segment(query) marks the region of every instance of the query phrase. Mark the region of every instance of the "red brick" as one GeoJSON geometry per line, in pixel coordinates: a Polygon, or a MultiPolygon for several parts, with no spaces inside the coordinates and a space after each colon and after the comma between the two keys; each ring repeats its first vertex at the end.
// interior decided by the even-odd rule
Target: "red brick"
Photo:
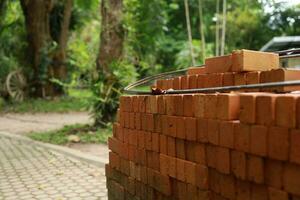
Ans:
{"type": "Polygon", "coordinates": [[[161,174],[168,175],[169,171],[169,157],[163,154],[160,154],[160,170],[161,174]]]}
{"type": "Polygon", "coordinates": [[[147,131],[148,127],[147,120],[147,115],[143,113],[141,115],[141,130],[147,131]]]}
{"type": "Polygon", "coordinates": [[[146,113],[151,113],[151,101],[150,97],[152,96],[147,95],[146,97],[145,95],[146,109],[146,113]]]}
{"type": "Polygon", "coordinates": [[[186,117],[185,120],[186,137],[186,139],[192,141],[196,141],[197,137],[197,133],[196,126],[197,126],[196,122],[196,118],[186,117]]]}
{"type": "Polygon", "coordinates": [[[120,168],[120,160],[119,156],[115,153],[113,152],[109,152],[109,163],[112,168],[116,168],[118,171],[120,168]]]}
{"type": "Polygon", "coordinates": [[[198,75],[188,75],[188,79],[189,83],[188,85],[189,89],[193,89],[197,88],[197,79],[198,75]]]}
{"type": "Polygon", "coordinates": [[[177,117],[173,116],[167,116],[167,120],[168,126],[167,131],[167,135],[174,137],[176,137],[177,123],[177,117]]]}
{"type": "Polygon", "coordinates": [[[260,184],[264,183],[264,160],[260,157],[250,155],[249,154],[247,163],[248,167],[247,166],[248,174],[248,180],[256,183],[260,184]]]}
{"type": "Polygon", "coordinates": [[[277,188],[277,189],[281,189],[283,185],[283,166],[282,162],[274,160],[266,159],[265,162],[265,181],[266,185],[277,188]]]}
{"type": "Polygon", "coordinates": [[[177,182],[178,194],[179,199],[185,199],[187,195],[187,184],[183,182],[179,181],[177,182]]]}
{"type": "Polygon", "coordinates": [[[234,128],[234,145],[235,149],[241,151],[246,152],[250,152],[250,125],[245,124],[237,123],[234,128]]]}
{"type": "Polygon", "coordinates": [[[232,172],[235,176],[236,177],[242,180],[246,180],[246,164],[247,162],[246,158],[246,154],[243,152],[235,151],[231,151],[231,170],[232,172]]]}
{"type": "Polygon", "coordinates": [[[141,180],[144,184],[148,184],[147,169],[147,167],[141,166],[140,168],[141,176],[141,180]]]}
{"type": "Polygon", "coordinates": [[[119,147],[120,149],[119,145],[120,143],[117,139],[110,137],[108,139],[108,146],[110,150],[116,153],[119,153],[120,152],[119,147]]]}
{"type": "Polygon", "coordinates": [[[157,102],[158,104],[157,98],[159,97],[154,95],[149,97],[150,105],[150,113],[154,114],[158,112],[158,105],[157,102]]]}
{"type": "Polygon", "coordinates": [[[120,171],[128,176],[130,175],[130,164],[128,160],[126,159],[120,159],[121,163],[121,170],[120,171]]]}
{"type": "Polygon", "coordinates": [[[174,100],[174,95],[165,95],[167,96],[163,96],[165,97],[166,107],[166,114],[169,115],[175,115],[175,108],[176,106],[174,100]]]}
{"type": "Polygon", "coordinates": [[[199,164],[197,164],[196,167],[196,184],[199,188],[203,190],[208,189],[208,180],[209,182],[208,177],[209,179],[208,174],[208,170],[207,166],[199,164]]]}
{"type": "Polygon", "coordinates": [[[144,113],[146,112],[146,96],[138,96],[139,106],[139,112],[144,113]]]}
{"type": "Polygon", "coordinates": [[[186,161],[184,163],[184,167],[186,182],[194,185],[196,184],[196,164],[192,162],[186,161]]]}
{"type": "Polygon", "coordinates": [[[288,160],[289,156],[289,131],[287,128],[279,127],[270,127],[268,135],[268,156],[271,158],[279,160],[288,160]]]}
{"type": "Polygon", "coordinates": [[[159,146],[160,148],[160,143],[159,139],[160,137],[158,133],[151,133],[152,135],[152,151],[156,152],[160,152],[159,146]]]}
{"type": "Polygon", "coordinates": [[[268,200],[268,192],[267,187],[263,185],[253,184],[251,186],[251,200],[268,200]]]}
{"type": "Polygon", "coordinates": [[[162,134],[166,135],[170,134],[168,132],[169,127],[168,126],[168,116],[166,115],[161,115],[161,120],[162,134]]]}
{"type": "Polygon", "coordinates": [[[171,137],[167,137],[167,147],[168,155],[174,157],[176,156],[176,151],[175,138],[171,137]]]}
{"type": "Polygon", "coordinates": [[[185,174],[185,160],[180,159],[176,159],[176,178],[181,181],[185,182],[186,181],[185,174]]]}
{"type": "Polygon", "coordinates": [[[186,158],[185,151],[185,144],[184,140],[180,139],[176,139],[176,157],[181,159],[185,159],[186,158]]]}
{"type": "Polygon", "coordinates": [[[241,85],[246,85],[246,73],[242,72],[238,72],[240,73],[235,73],[234,76],[234,85],[238,86],[241,85]]]}
{"type": "Polygon", "coordinates": [[[290,149],[290,161],[296,163],[296,164],[300,164],[300,130],[296,129],[292,130],[291,131],[291,138],[290,142],[291,140],[290,149]]]}
{"type": "Polygon", "coordinates": [[[186,133],[185,122],[185,118],[183,117],[177,117],[176,132],[176,137],[181,139],[185,139],[186,137],[186,133]]]}
{"type": "Polygon", "coordinates": [[[196,144],[195,142],[185,141],[186,153],[186,160],[190,161],[195,162],[196,158],[196,144]]]}
{"type": "Polygon", "coordinates": [[[217,114],[217,118],[221,120],[237,120],[239,115],[240,103],[240,99],[239,95],[232,93],[228,93],[230,94],[218,94],[217,99],[217,108],[218,112],[217,114]]]}
{"type": "Polygon", "coordinates": [[[168,176],[162,175],[157,172],[155,172],[154,175],[154,185],[153,185],[156,190],[157,188],[157,190],[165,195],[169,196],[171,193],[171,185],[170,178],[168,176]]]}
{"type": "Polygon", "coordinates": [[[129,128],[131,129],[135,129],[135,113],[129,113],[129,128]]]}
{"type": "Polygon", "coordinates": [[[194,66],[196,67],[189,67],[187,73],[188,75],[192,75],[205,74],[206,72],[206,67],[198,66],[194,66]]]}
{"type": "Polygon", "coordinates": [[[181,77],[175,77],[173,80],[173,88],[174,90],[178,90],[181,89],[181,77]]]}
{"type": "Polygon", "coordinates": [[[135,127],[137,130],[141,130],[141,113],[135,113],[135,127]]]}
{"type": "Polygon", "coordinates": [[[197,141],[205,143],[208,142],[207,127],[207,121],[208,121],[207,119],[197,118],[197,141]]]}
{"type": "Polygon", "coordinates": [[[269,200],[289,200],[289,196],[288,193],[282,190],[279,190],[275,188],[269,187],[268,190],[269,196],[269,200]]]}
{"type": "Polygon", "coordinates": [[[165,100],[164,96],[158,96],[157,99],[158,109],[158,113],[161,114],[166,114],[166,109],[165,100]]]}
{"type": "Polygon", "coordinates": [[[222,175],[220,181],[221,188],[220,186],[221,191],[220,191],[222,196],[228,199],[235,199],[236,197],[236,189],[235,180],[233,176],[227,175],[222,175]]]}
{"type": "Polygon", "coordinates": [[[189,117],[193,117],[194,115],[194,110],[193,99],[193,95],[184,95],[183,98],[183,103],[184,107],[183,112],[184,110],[184,116],[189,117]]]}
{"type": "Polygon", "coordinates": [[[141,148],[145,148],[145,135],[144,131],[138,131],[138,147],[141,148]]]}
{"type": "Polygon", "coordinates": [[[174,114],[177,116],[183,116],[184,110],[183,99],[183,95],[177,95],[173,96],[173,100],[175,105],[174,111],[175,109],[174,113],[175,112],[174,114]]]}
{"type": "Polygon", "coordinates": [[[152,150],[152,136],[151,132],[144,132],[145,134],[145,149],[148,150],[152,150]]]}
{"type": "Polygon", "coordinates": [[[228,148],[218,147],[217,148],[217,154],[216,159],[217,157],[216,165],[216,169],[221,173],[225,174],[229,174],[230,172],[230,152],[228,148]]]}
{"type": "Polygon", "coordinates": [[[239,121],[220,121],[219,126],[219,139],[220,146],[226,147],[232,149],[234,148],[234,127],[236,123],[239,123],[239,121]]]}
{"type": "Polygon", "coordinates": [[[137,113],[138,111],[139,113],[139,103],[138,96],[132,96],[132,106],[133,112],[137,113]]]}
{"type": "Polygon", "coordinates": [[[123,143],[128,144],[129,142],[129,129],[124,128],[123,131],[123,143]]]}
{"type": "MultiPolygon", "coordinates": [[[[275,82],[290,81],[299,80],[300,78],[300,73],[298,69],[287,69],[279,68],[281,69],[272,70],[271,73],[271,82],[275,82]]],[[[273,91],[280,92],[300,91],[300,87],[298,86],[282,86],[274,88],[273,89],[272,87],[273,91]]]]}
{"type": "Polygon", "coordinates": [[[208,75],[206,74],[199,74],[197,80],[197,87],[200,88],[204,88],[205,84],[205,77],[208,75]]]}
{"type": "Polygon", "coordinates": [[[234,86],[234,73],[232,72],[227,72],[229,73],[224,73],[223,76],[223,81],[222,85],[225,86],[234,86]]]}
{"type": "Polygon", "coordinates": [[[204,88],[221,87],[223,82],[223,74],[221,73],[218,73],[214,74],[208,74],[204,76],[204,88]]]}
{"type": "Polygon", "coordinates": [[[134,178],[128,177],[128,187],[127,185],[128,189],[128,192],[133,195],[135,195],[135,179],[134,178]]]}
{"type": "Polygon", "coordinates": [[[206,72],[207,73],[214,73],[229,72],[231,71],[232,63],[232,58],[231,53],[230,55],[220,56],[216,57],[208,58],[205,60],[206,72]]]}
{"type": "Polygon", "coordinates": [[[130,130],[129,133],[129,144],[134,145],[132,146],[137,146],[138,144],[138,132],[135,130],[130,130]]]}
{"type": "Polygon", "coordinates": [[[217,120],[207,120],[207,130],[208,142],[215,145],[219,145],[219,121],[217,120]]]}
{"type": "Polygon", "coordinates": [[[181,76],[181,89],[188,89],[189,85],[188,87],[188,77],[186,74],[185,76],[181,76]]]}
{"type": "Polygon", "coordinates": [[[204,117],[208,119],[216,119],[217,113],[218,112],[217,107],[217,95],[215,94],[206,94],[205,97],[205,104],[204,104],[205,106],[204,117]]]}
{"type": "MultiPolygon", "coordinates": [[[[253,71],[255,72],[250,72],[246,73],[246,83],[247,85],[254,84],[259,84],[260,82],[260,72],[258,71],[253,71]]],[[[259,92],[259,89],[247,89],[248,92],[259,92]]]]}
{"type": "Polygon", "coordinates": [[[275,121],[275,100],[277,96],[274,94],[264,94],[256,97],[256,120],[257,124],[264,125],[273,125],[275,121]]]}
{"type": "Polygon", "coordinates": [[[232,71],[263,71],[271,69],[275,69],[279,68],[279,58],[278,54],[255,51],[247,50],[237,50],[232,53],[232,71]]]}
{"type": "Polygon", "coordinates": [[[192,200],[197,200],[198,191],[196,186],[191,184],[187,184],[187,199],[192,200]]]}
{"type": "Polygon", "coordinates": [[[275,115],[276,125],[279,126],[290,128],[295,128],[296,126],[296,100],[297,100],[296,96],[290,95],[281,95],[283,96],[278,96],[276,99],[275,111],[275,115]]]}
{"type": "Polygon", "coordinates": [[[236,192],[237,190],[236,196],[236,200],[250,200],[251,196],[251,186],[249,182],[241,181],[242,180],[237,180],[236,185],[236,192]]]}
{"type": "Polygon", "coordinates": [[[205,145],[200,143],[196,143],[195,146],[195,161],[196,163],[206,165],[206,152],[205,145]]]}
{"type": "Polygon", "coordinates": [[[217,172],[217,171],[213,169],[209,169],[209,189],[214,192],[219,194],[221,190],[220,180],[221,178],[221,174],[217,172]]]}
{"type": "Polygon", "coordinates": [[[204,116],[204,110],[205,112],[204,106],[205,100],[204,102],[205,98],[205,94],[195,94],[194,97],[193,102],[194,100],[194,107],[195,117],[199,118],[203,118],[204,116]]]}
{"type": "Polygon", "coordinates": [[[160,89],[163,89],[163,80],[156,80],[156,87],[160,89]]]}
{"type": "Polygon", "coordinates": [[[123,128],[119,125],[121,124],[117,124],[116,129],[116,138],[119,140],[123,142],[124,141],[123,128]]]}
{"type": "Polygon", "coordinates": [[[153,114],[148,114],[146,115],[147,117],[147,131],[153,132],[154,130],[154,118],[153,114]]]}
{"type": "Polygon", "coordinates": [[[250,136],[250,152],[255,155],[263,156],[263,157],[267,155],[267,144],[268,128],[265,126],[257,125],[253,125],[252,127],[251,125],[250,136]]]}
{"type": "Polygon", "coordinates": [[[162,126],[161,115],[157,114],[155,114],[154,117],[154,132],[159,133],[163,132],[162,131],[162,126]]]}
{"type": "Polygon", "coordinates": [[[240,109],[239,118],[242,123],[246,123],[253,124],[256,122],[256,98],[259,93],[244,93],[240,95],[240,109]]]}
{"type": "Polygon", "coordinates": [[[167,149],[168,145],[167,144],[167,137],[164,135],[160,135],[160,152],[164,154],[167,154],[168,150],[167,149]]]}
{"type": "Polygon", "coordinates": [[[169,173],[168,171],[169,176],[174,177],[172,178],[176,178],[176,172],[177,174],[176,169],[176,158],[172,157],[169,157],[169,173]]]}
{"type": "Polygon", "coordinates": [[[124,118],[124,126],[125,128],[129,128],[130,126],[130,121],[129,112],[123,112],[124,118]]]}
{"type": "Polygon", "coordinates": [[[135,147],[131,145],[129,145],[128,148],[129,159],[130,161],[134,161],[137,155],[137,151],[135,147]]]}
{"type": "Polygon", "coordinates": [[[300,195],[300,172],[299,168],[300,169],[299,165],[290,164],[286,163],[284,166],[284,170],[283,179],[284,190],[295,195],[300,195]]]}
{"type": "Polygon", "coordinates": [[[208,166],[212,168],[216,168],[217,164],[217,149],[216,147],[211,145],[207,145],[206,147],[206,151],[207,165],[208,166]]]}
{"type": "Polygon", "coordinates": [[[159,158],[160,154],[156,152],[152,152],[152,160],[154,169],[158,171],[160,170],[160,156],[159,158]]]}

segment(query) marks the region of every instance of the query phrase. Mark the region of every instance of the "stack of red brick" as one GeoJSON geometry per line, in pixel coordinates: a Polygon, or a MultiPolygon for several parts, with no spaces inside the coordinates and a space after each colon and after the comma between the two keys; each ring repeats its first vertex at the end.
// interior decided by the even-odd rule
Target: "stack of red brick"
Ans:
{"type": "Polygon", "coordinates": [[[109,138],[109,147],[111,151],[109,155],[109,163],[106,167],[107,184],[109,199],[192,199],[271,200],[300,200],[300,95],[294,94],[278,94],[261,92],[251,93],[243,93],[193,94],[185,95],[141,96],[122,96],[120,100],[120,107],[117,121],[114,125],[113,137],[109,138]]]}

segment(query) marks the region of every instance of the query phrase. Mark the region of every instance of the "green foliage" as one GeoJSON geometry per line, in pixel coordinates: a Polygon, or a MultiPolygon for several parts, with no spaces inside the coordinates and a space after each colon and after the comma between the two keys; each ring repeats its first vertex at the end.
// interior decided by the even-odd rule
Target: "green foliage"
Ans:
{"type": "Polygon", "coordinates": [[[93,97],[91,100],[93,107],[92,111],[92,115],[95,120],[95,124],[99,126],[106,126],[106,122],[107,123],[113,120],[117,109],[119,104],[118,103],[122,88],[126,86],[130,83],[134,81],[137,76],[135,69],[133,66],[125,62],[112,62],[109,68],[110,70],[110,76],[105,76],[102,74],[96,74],[95,80],[91,88],[93,93],[93,97]]]}
{"type": "Polygon", "coordinates": [[[56,112],[61,113],[75,111],[86,111],[89,105],[89,100],[91,97],[91,92],[87,90],[76,90],[70,89],[69,91],[69,95],[67,96],[56,99],[52,99],[48,100],[44,99],[28,99],[21,103],[9,102],[6,103],[1,111],[2,112],[28,113],[39,113],[56,112]]]}
{"type": "Polygon", "coordinates": [[[77,135],[80,139],[80,143],[106,143],[108,138],[112,135],[112,128],[111,124],[104,128],[100,129],[87,125],[75,124],[77,125],[66,126],[63,128],[59,130],[46,132],[40,132],[28,134],[31,139],[43,142],[61,145],[69,143],[68,138],[68,136],[73,135],[77,135]]]}

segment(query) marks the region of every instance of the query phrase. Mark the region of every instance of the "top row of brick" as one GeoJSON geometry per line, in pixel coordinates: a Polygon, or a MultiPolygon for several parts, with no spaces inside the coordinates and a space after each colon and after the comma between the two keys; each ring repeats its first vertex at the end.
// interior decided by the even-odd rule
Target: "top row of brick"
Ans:
{"type": "Polygon", "coordinates": [[[279,68],[279,55],[274,53],[261,52],[257,51],[245,50],[235,50],[229,55],[222,56],[209,58],[205,60],[205,67],[197,70],[196,68],[189,70],[188,74],[202,74],[206,73],[209,74],[214,73],[237,72],[260,71],[265,71],[279,68]]]}

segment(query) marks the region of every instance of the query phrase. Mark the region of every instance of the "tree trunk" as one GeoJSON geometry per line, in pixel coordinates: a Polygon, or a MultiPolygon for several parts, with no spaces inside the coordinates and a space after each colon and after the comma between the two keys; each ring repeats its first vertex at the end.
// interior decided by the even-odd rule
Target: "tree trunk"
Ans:
{"type": "Polygon", "coordinates": [[[117,109],[117,105],[112,102],[118,101],[119,97],[119,93],[113,89],[119,89],[120,85],[118,81],[109,68],[114,64],[119,64],[122,59],[123,52],[124,32],[122,21],[122,11],[123,5],[122,0],[101,0],[101,17],[102,15],[101,23],[100,46],[98,56],[96,62],[97,77],[94,77],[92,89],[93,93],[98,99],[102,99],[102,101],[95,101],[94,103],[93,110],[95,118],[95,126],[102,126],[108,122],[112,121],[115,113],[117,109]]]}
{"type": "MultiPolygon", "coordinates": [[[[53,65],[50,67],[49,72],[49,77],[57,79],[61,81],[67,78],[67,67],[65,62],[66,60],[66,52],[69,33],[69,28],[72,11],[73,4],[73,0],[65,0],[64,10],[63,15],[63,21],[62,21],[60,34],[57,42],[58,44],[58,48],[54,55],[53,60],[53,65]]],[[[52,88],[52,96],[56,96],[64,94],[63,87],[56,85],[53,83],[51,83],[49,89],[50,91],[52,88]]]]}
{"type": "Polygon", "coordinates": [[[100,47],[99,52],[96,63],[97,65],[97,70],[102,72],[106,76],[110,76],[109,65],[113,62],[118,61],[122,56],[123,50],[124,32],[122,24],[122,10],[123,6],[122,4],[122,0],[101,0],[101,12],[102,20],[101,27],[102,29],[100,37],[101,38],[100,43],[100,47]]]}
{"type": "Polygon", "coordinates": [[[25,23],[27,32],[28,48],[28,58],[29,64],[33,66],[34,81],[33,86],[35,90],[34,93],[38,96],[45,96],[45,90],[44,85],[40,77],[46,74],[40,74],[46,71],[47,74],[47,69],[41,69],[41,51],[46,48],[48,44],[51,40],[50,32],[49,17],[53,4],[53,0],[20,0],[22,8],[25,18],[25,23]]]}
{"type": "Polygon", "coordinates": [[[7,0],[0,0],[0,30],[2,30],[2,27],[5,16],[7,4],[7,0]]]}
{"type": "Polygon", "coordinates": [[[188,0],[184,0],[185,8],[185,12],[187,27],[188,38],[189,42],[190,52],[192,63],[193,66],[195,66],[195,63],[194,54],[192,40],[192,34],[190,22],[190,18],[189,9],[188,0]]]}
{"type": "Polygon", "coordinates": [[[199,24],[200,28],[199,26],[200,31],[199,29],[201,36],[201,43],[202,59],[203,63],[204,63],[206,55],[206,47],[205,49],[206,44],[205,37],[204,28],[203,11],[203,0],[198,0],[199,14],[199,18],[200,20],[199,24]]]}
{"type": "Polygon", "coordinates": [[[226,30],[226,22],[227,16],[226,18],[227,12],[227,7],[226,0],[223,0],[223,13],[222,26],[222,30],[221,45],[221,55],[224,55],[225,48],[225,44],[226,30]]]}
{"type": "Polygon", "coordinates": [[[220,40],[219,31],[219,12],[220,8],[219,3],[220,5],[219,0],[217,0],[216,7],[216,39],[215,37],[216,41],[215,43],[216,47],[216,51],[215,53],[217,57],[219,54],[219,38],[220,40]]]}

